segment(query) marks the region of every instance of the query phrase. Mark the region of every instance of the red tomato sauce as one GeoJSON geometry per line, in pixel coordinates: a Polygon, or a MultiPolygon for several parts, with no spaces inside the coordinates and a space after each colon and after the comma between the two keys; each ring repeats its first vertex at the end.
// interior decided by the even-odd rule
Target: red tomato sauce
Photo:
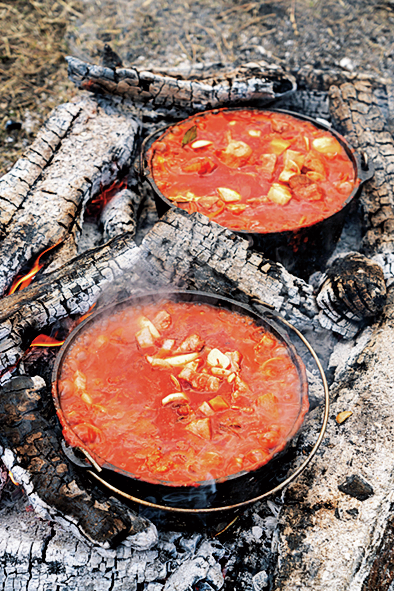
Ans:
{"type": "Polygon", "coordinates": [[[268,462],[298,430],[308,409],[308,403],[299,369],[289,355],[287,347],[272,334],[246,316],[204,304],[165,302],[138,307],[127,307],[87,325],[80,333],[68,350],[63,362],[58,387],[60,406],[59,416],[64,429],[64,435],[69,444],[87,448],[101,465],[106,463],[147,482],[164,482],[170,485],[191,485],[211,479],[220,479],[244,470],[256,469],[268,462]]]}
{"type": "Polygon", "coordinates": [[[287,114],[255,110],[220,110],[194,116],[172,127],[153,143],[148,155],[154,180],[161,193],[176,205],[192,213],[198,211],[227,228],[263,233],[278,232],[312,225],[338,212],[359,182],[352,162],[334,135],[307,122],[287,114]]]}

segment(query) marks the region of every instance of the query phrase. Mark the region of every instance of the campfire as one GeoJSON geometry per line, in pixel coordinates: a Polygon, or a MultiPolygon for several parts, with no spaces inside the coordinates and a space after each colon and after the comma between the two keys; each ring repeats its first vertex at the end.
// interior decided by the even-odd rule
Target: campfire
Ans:
{"type": "Polygon", "coordinates": [[[393,140],[384,129],[389,100],[386,81],[336,72],[298,71],[296,80],[280,70],[253,63],[233,72],[190,80],[132,69],[92,66],[69,57],[69,76],[83,89],[95,94],[84,93],[74,102],[57,107],[26,154],[0,182],[2,234],[0,356],[2,386],[0,396],[0,456],[16,485],[6,485],[7,495],[17,495],[16,509],[0,516],[5,532],[18,522],[34,528],[43,548],[36,552],[30,533],[20,535],[21,552],[10,546],[6,550],[20,566],[30,564],[31,576],[59,586],[80,581],[98,585],[104,572],[104,588],[185,589],[231,589],[235,578],[244,576],[245,589],[291,589],[298,583],[308,587],[316,576],[327,586],[339,589],[338,576],[356,589],[370,589],[378,571],[377,554],[389,516],[392,476],[390,447],[392,343],[390,286],[392,281],[391,211],[393,140]],[[180,516],[158,510],[155,495],[135,488],[122,496],[122,488],[103,486],[100,466],[90,452],[67,448],[51,397],[52,372],[61,346],[69,334],[91,314],[135,296],[162,290],[195,290],[234,300],[257,314],[280,314],[306,360],[311,411],[300,434],[291,444],[285,459],[278,461],[276,481],[260,494],[249,496],[245,505],[234,512],[219,511],[212,520],[200,513],[180,516]],[[247,104],[284,109],[330,123],[358,152],[364,181],[375,177],[362,187],[361,204],[345,222],[345,229],[327,268],[324,264],[310,277],[292,275],[283,265],[255,249],[239,235],[199,213],[172,208],[159,219],[151,191],[137,164],[141,141],[153,131],[203,110],[247,104]],[[305,346],[305,336],[317,352],[331,383],[330,419],[319,363],[305,346]],[[323,445],[319,446],[328,419],[328,430],[323,445]],[[321,547],[330,548],[322,562],[321,547]],[[70,542],[69,531],[80,541],[70,542]],[[44,519],[37,526],[34,514],[44,519]]]}

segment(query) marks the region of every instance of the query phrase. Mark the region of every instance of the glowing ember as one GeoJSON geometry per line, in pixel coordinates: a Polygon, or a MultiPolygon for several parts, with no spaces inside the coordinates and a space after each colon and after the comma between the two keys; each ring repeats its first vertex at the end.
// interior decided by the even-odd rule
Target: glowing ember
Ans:
{"type": "Polygon", "coordinates": [[[19,483],[15,480],[11,471],[9,471],[9,476],[14,485],[19,486],[19,483]]]}
{"type": "Polygon", "coordinates": [[[127,188],[127,184],[125,181],[121,181],[115,180],[109,187],[105,189],[101,189],[100,193],[94,198],[91,201],[86,208],[86,217],[97,218],[98,216],[104,208],[114,196],[118,192],[122,189],[127,188]]]}
{"type": "Polygon", "coordinates": [[[57,246],[61,241],[45,250],[39,255],[34,264],[32,269],[25,275],[21,276],[17,276],[11,286],[9,291],[7,295],[11,295],[17,291],[20,291],[26,288],[33,280],[35,276],[45,264],[39,262],[43,255],[57,246]]]}

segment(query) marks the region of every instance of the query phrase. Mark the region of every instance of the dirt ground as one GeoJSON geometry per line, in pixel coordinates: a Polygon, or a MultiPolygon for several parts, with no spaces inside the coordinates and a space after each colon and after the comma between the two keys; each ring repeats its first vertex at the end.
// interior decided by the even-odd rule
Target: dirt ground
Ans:
{"type": "Polygon", "coordinates": [[[368,72],[386,77],[394,77],[394,0],[262,0],[256,1],[224,0],[2,0],[0,6],[0,175],[7,171],[34,137],[37,130],[53,107],[67,100],[78,92],[67,79],[64,55],[73,55],[98,64],[103,45],[108,42],[125,64],[148,68],[218,62],[235,65],[260,60],[277,63],[292,72],[305,63],[320,69],[332,68],[368,72]]]}

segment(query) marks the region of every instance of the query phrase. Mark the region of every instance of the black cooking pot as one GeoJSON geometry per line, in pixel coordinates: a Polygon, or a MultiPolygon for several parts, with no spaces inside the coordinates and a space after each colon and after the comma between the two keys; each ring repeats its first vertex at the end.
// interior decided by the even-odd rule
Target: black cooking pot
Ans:
{"type": "MultiPolygon", "coordinates": [[[[335,249],[336,244],[341,234],[346,218],[352,210],[361,191],[362,184],[371,178],[374,172],[372,165],[363,163],[360,157],[340,134],[321,121],[293,112],[282,110],[269,110],[273,112],[284,113],[300,120],[310,122],[316,127],[332,134],[343,147],[353,166],[356,185],[352,192],[343,204],[339,211],[319,222],[311,225],[287,231],[265,233],[251,232],[247,230],[230,230],[236,234],[248,240],[252,248],[263,253],[265,257],[283,264],[287,270],[298,276],[307,279],[311,273],[322,268],[335,249]]],[[[158,188],[154,180],[151,165],[151,159],[148,154],[149,149],[155,141],[169,130],[171,126],[157,131],[145,139],[142,145],[139,167],[142,178],[148,181],[153,191],[158,214],[162,216],[169,208],[177,208],[176,204],[164,196],[158,188]]],[[[229,112],[242,109],[229,108],[204,112],[206,113],[224,111],[229,112]]],[[[204,113],[198,115],[203,117],[204,113]]]]}
{"type": "Polygon", "coordinates": [[[52,384],[53,397],[56,409],[63,425],[66,423],[61,408],[58,389],[58,381],[61,375],[63,362],[69,349],[74,343],[95,321],[124,307],[152,303],[162,300],[202,303],[236,312],[250,318],[272,334],[285,346],[300,376],[299,414],[300,420],[296,421],[288,439],[287,446],[264,466],[255,470],[237,473],[222,479],[199,482],[192,486],[173,486],[168,483],[155,483],[145,482],[99,458],[93,456],[82,442],[80,448],[71,449],[64,445],[64,450],[71,459],[109,489],[134,502],[152,507],[169,511],[206,513],[237,508],[255,501],[281,489],[304,469],[315,453],[323,437],[328,417],[328,390],[323,371],[315,354],[308,343],[296,329],[268,309],[264,315],[258,314],[247,306],[224,297],[201,292],[177,291],[178,292],[147,294],[137,296],[93,314],[77,327],[66,340],[60,351],[53,371],[52,384]],[[304,417],[308,388],[305,369],[299,355],[286,332],[286,328],[292,329],[308,348],[317,364],[322,377],[325,393],[325,410],[322,428],[314,447],[302,465],[292,472],[289,477],[286,473],[288,466],[284,464],[284,458],[290,458],[294,450],[293,443],[304,417]]]}

